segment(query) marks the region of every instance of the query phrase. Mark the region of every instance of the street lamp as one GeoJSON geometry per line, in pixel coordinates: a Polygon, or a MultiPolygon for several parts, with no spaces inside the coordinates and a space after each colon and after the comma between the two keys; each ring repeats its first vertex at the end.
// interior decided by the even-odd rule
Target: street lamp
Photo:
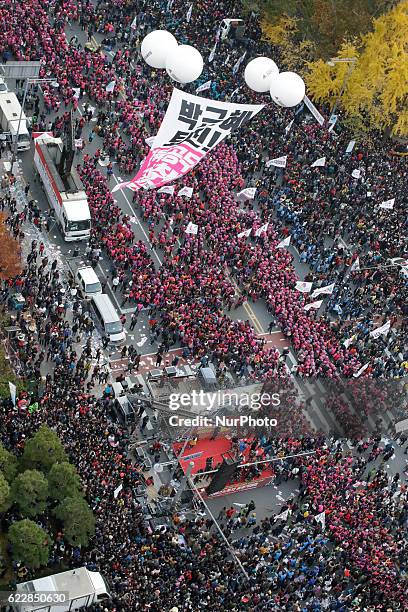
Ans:
{"type": "Polygon", "coordinates": [[[357,59],[355,56],[350,58],[331,58],[327,62],[328,65],[332,67],[339,63],[346,63],[350,64],[349,68],[345,75],[340,92],[332,107],[331,112],[331,116],[333,116],[342,97],[349,79],[354,69],[357,59]]]}

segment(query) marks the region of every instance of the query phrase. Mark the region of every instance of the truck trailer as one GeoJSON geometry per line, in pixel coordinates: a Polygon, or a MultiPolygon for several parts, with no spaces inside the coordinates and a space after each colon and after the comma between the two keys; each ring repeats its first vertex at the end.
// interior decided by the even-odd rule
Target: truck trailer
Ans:
{"type": "Polygon", "coordinates": [[[16,592],[8,595],[5,606],[9,612],[66,612],[89,607],[93,604],[100,603],[111,598],[109,591],[104,578],[99,572],[90,571],[84,567],[71,570],[41,578],[17,584],[16,592]]]}
{"type": "Polygon", "coordinates": [[[34,163],[46,194],[51,208],[54,212],[56,222],[60,229],[65,241],[77,241],[86,240],[90,237],[91,219],[87,196],[82,182],[71,161],[67,168],[67,161],[68,157],[62,139],[50,136],[45,133],[35,139],[34,163]]]}
{"type": "Polygon", "coordinates": [[[15,93],[6,91],[0,93],[0,122],[2,131],[13,145],[17,142],[17,147],[18,151],[29,150],[31,145],[31,140],[27,125],[27,119],[25,115],[22,111],[21,105],[15,93]]]}

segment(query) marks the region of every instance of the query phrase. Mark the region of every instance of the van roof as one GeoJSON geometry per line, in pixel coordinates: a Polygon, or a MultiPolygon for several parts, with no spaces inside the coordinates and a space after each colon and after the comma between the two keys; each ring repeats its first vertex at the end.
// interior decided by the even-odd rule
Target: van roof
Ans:
{"type": "Polygon", "coordinates": [[[89,266],[90,267],[87,267],[79,268],[77,272],[82,278],[84,282],[86,285],[93,284],[100,282],[98,277],[93,268],[89,266]]]}
{"type": "Polygon", "coordinates": [[[112,323],[120,320],[117,312],[108,295],[103,293],[98,295],[95,295],[91,298],[103,316],[105,323],[112,323]]]}

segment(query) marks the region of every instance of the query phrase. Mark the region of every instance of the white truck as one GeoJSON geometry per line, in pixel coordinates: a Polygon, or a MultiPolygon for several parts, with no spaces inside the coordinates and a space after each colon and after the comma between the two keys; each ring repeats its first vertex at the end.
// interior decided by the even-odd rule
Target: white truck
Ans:
{"type": "Polygon", "coordinates": [[[25,115],[22,111],[21,105],[15,93],[6,91],[0,92],[0,121],[2,132],[12,144],[12,147],[17,140],[17,147],[18,151],[30,150],[31,140],[27,125],[27,119],[25,115]]]}
{"type": "Polygon", "coordinates": [[[55,219],[60,229],[65,241],[77,241],[86,240],[90,237],[91,217],[86,192],[78,174],[71,164],[68,170],[64,170],[66,155],[62,139],[53,137],[47,134],[35,138],[35,145],[34,162],[43,186],[48,198],[49,203],[55,214],[55,219]]]}
{"type": "Polygon", "coordinates": [[[16,592],[7,596],[8,612],[66,612],[76,610],[82,607],[89,608],[92,604],[101,603],[103,608],[103,601],[111,598],[107,585],[102,575],[98,572],[90,571],[86,567],[82,567],[60,573],[18,584],[16,592]]]}

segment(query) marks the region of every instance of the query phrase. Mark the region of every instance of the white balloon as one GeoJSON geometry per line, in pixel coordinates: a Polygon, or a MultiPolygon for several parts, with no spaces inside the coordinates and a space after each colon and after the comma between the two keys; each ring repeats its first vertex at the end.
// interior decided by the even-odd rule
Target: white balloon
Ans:
{"type": "Polygon", "coordinates": [[[258,57],[249,62],[245,68],[244,77],[246,84],[253,90],[260,93],[266,92],[269,90],[272,78],[279,74],[279,69],[272,59],[265,57],[258,57]]]}
{"type": "Polygon", "coordinates": [[[172,79],[180,83],[189,83],[196,80],[201,75],[204,64],[202,56],[198,50],[189,45],[180,45],[169,53],[166,63],[166,68],[167,72],[172,79]]]}
{"type": "Polygon", "coordinates": [[[303,99],[305,95],[305,84],[301,77],[295,73],[291,72],[283,72],[272,78],[270,85],[270,93],[273,101],[280,106],[287,107],[293,107],[299,104],[303,99]]]}
{"type": "Polygon", "coordinates": [[[166,64],[166,60],[170,52],[176,48],[177,48],[177,41],[173,35],[169,32],[164,30],[156,30],[149,33],[143,40],[141,46],[141,54],[146,63],[152,67],[164,69],[166,64]]]}

